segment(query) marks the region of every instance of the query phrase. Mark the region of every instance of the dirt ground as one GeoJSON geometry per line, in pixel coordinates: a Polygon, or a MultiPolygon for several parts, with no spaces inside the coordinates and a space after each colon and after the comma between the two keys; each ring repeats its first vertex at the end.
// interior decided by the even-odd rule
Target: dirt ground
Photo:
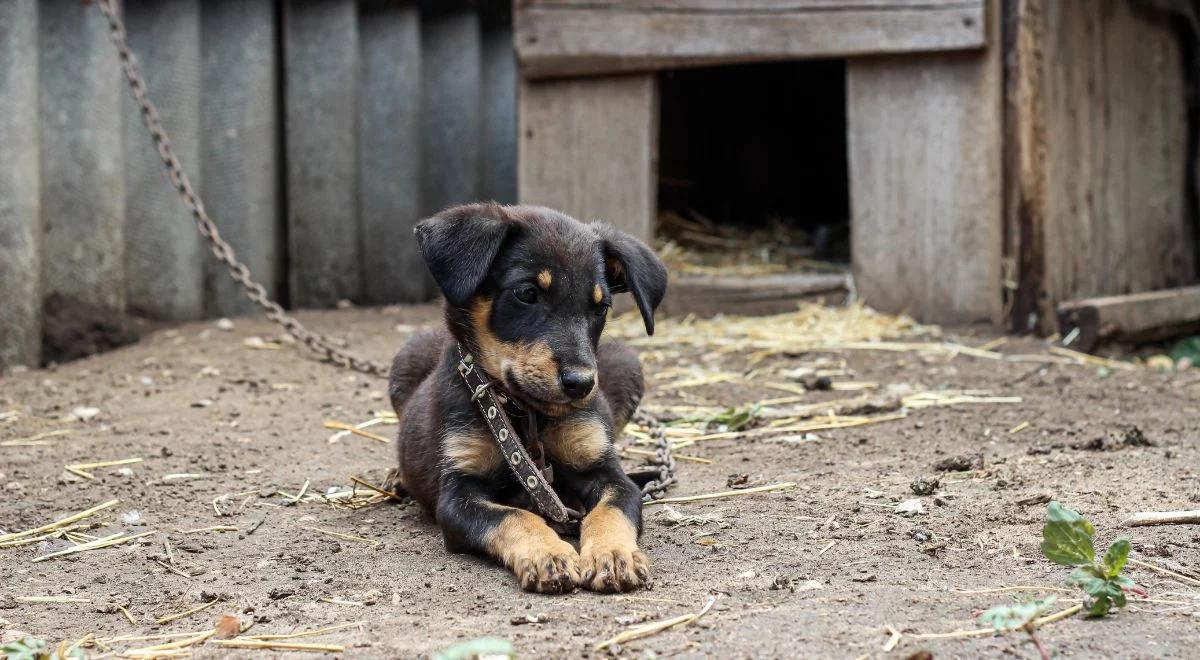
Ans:
{"type": "MultiPolygon", "coordinates": [[[[603,657],[591,647],[634,624],[694,612],[713,594],[716,606],[695,624],[626,644],[616,652],[625,657],[904,657],[925,649],[937,657],[1037,657],[1020,635],[914,640],[906,635],[977,628],[978,610],[1040,593],[961,593],[1022,585],[1060,587],[1067,570],[1042,559],[1038,547],[1047,496],[1056,498],[1094,521],[1101,546],[1123,532],[1132,536],[1136,558],[1187,571],[1200,567],[1200,527],[1117,527],[1132,511],[1200,509],[1200,371],[1173,373],[884,352],[845,352],[854,380],[924,389],[969,389],[1022,398],[1022,402],[914,409],[903,419],[779,441],[760,437],[713,440],[678,450],[713,463],[682,462],[676,496],[726,490],[729,475],[746,473],[749,486],[795,481],[791,490],[670,506],[682,515],[717,514],[721,522],[669,527],[660,506],[648,507],[643,543],[654,569],[654,590],[616,596],[579,592],[559,597],[522,593],[511,575],[481,559],[446,553],[436,530],[414,506],[386,504],[350,511],[315,502],[284,505],[308,481],[310,493],[350,484],[350,474],[379,481],[394,461],[394,446],[354,435],[331,444],[323,420],[358,422],[387,407],[384,382],[317,363],[286,342],[279,351],[250,349],[245,339],[279,335],[261,319],[236,319],[230,331],[208,322],[157,330],[135,345],[52,369],[15,374],[0,380],[0,413],[17,411],[1,421],[0,533],[29,529],[114,498],[120,503],[94,519],[108,525],[90,534],[156,531],[136,542],[37,563],[33,558],[70,545],[62,539],[0,550],[0,629],[25,631],[52,640],[206,630],[221,614],[236,614],[255,634],[295,632],[361,620],[364,625],[301,641],[343,644],[352,658],[427,657],[455,643],[486,635],[510,640],[521,657],[603,657]],[[940,478],[939,496],[922,496],[924,514],[905,518],[892,505],[916,497],[909,485],[920,476],[940,478]],[[64,465],[133,457],[143,462],[95,470],[95,481],[74,477],[64,465]],[[956,455],[982,456],[982,468],[939,474],[934,464],[956,455]],[[216,595],[223,601],[200,613],[160,625],[153,620],[206,603],[216,595]],[[23,603],[26,596],[70,596],[85,603],[23,603]],[[11,442],[56,429],[72,431],[31,445],[11,442]],[[907,636],[885,653],[889,625],[907,636]],[[86,422],[70,418],[78,406],[99,409],[86,422]],[[1136,425],[1148,443],[1122,442],[1136,425]],[[513,624],[526,615],[544,615],[542,623],[513,624]],[[138,623],[133,626],[112,604],[124,606],[138,623]],[[186,532],[219,525],[238,531],[186,532]],[[330,536],[315,527],[364,539],[330,536]]],[[[1156,602],[1139,602],[1102,622],[1073,618],[1043,627],[1040,637],[1053,653],[1066,657],[1195,658],[1200,637],[1200,589],[1136,566],[1130,572],[1156,602]]],[[[347,339],[360,354],[387,360],[413,328],[439,319],[433,306],[303,313],[304,322],[347,339]]],[[[784,393],[725,382],[672,393],[655,390],[672,359],[649,361],[650,406],[682,401],[732,406],[784,393]]],[[[211,644],[191,648],[194,657],[269,657],[265,652],[222,649],[211,644]]],[[[1044,342],[1013,338],[997,350],[1007,354],[1046,354],[1044,342]]],[[[812,360],[801,356],[772,360],[767,370],[775,374],[812,360]]],[[[968,330],[946,336],[976,347],[992,336],[968,330]]],[[[745,355],[722,356],[725,369],[742,369],[745,355]]],[[[811,401],[845,397],[847,392],[813,392],[811,401]]],[[[1062,593],[1056,609],[1071,604],[1072,593],[1062,593]]],[[[152,642],[113,644],[118,650],[152,642]]]]}

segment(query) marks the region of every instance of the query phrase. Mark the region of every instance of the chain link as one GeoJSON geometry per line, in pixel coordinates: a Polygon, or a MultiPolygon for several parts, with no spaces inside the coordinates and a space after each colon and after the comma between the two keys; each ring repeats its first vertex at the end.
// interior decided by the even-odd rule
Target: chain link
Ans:
{"type": "MultiPolygon", "coordinates": [[[[390,371],[387,365],[357,357],[343,350],[330,338],[309,329],[270,298],[264,287],[254,279],[247,266],[238,260],[232,247],[222,239],[216,226],[208,215],[202,201],[194,191],[161,123],[157,109],[148,96],[147,87],[127,42],[124,24],[112,0],[98,0],[98,5],[109,25],[111,39],[118,52],[122,70],[158,153],[166,168],[168,177],[180,196],[182,202],[194,218],[199,232],[210,244],[213,255],[228,267],[230,275],[244,290],[247,297],[264,310],[266,317],[317,354],[334,365],[385,379],[390,371]]],[[[642,490],[644,500],[657,499],[676,482],[676,465],[661,422],[646,412],[639,410],[637,420],[648,428],[657,445],[653,462],[659,468],[659,477],[645,484],[642,490]]]]}
{"type": "Polygon", "coordinates": [[[642,487],[643,501],[647,502],[662,497],[668,489],[677,482],[677,470],[670,443],[666,436],[663,424],[653,415],[640,409],[635,416],[636,421],[647,428],[656,445],[653,463],[657,466],[659,473],[658,478],[649,481],[642,487]]]}
{"type": "Polygon", "coordinates": [[[246,296],[264,310],[266,317],[324,359],[336,365],[374,376],[386,378],[388,374],[387,365],[357,357],[343,350],[330,338],[309,329],[270,298],[264,287],[254,280],[247,266],[238,260],[232,247],[221,238],[219,231],[208,215],[203,204],[192,187],[161,123],[157,109],[148,97],[147,87],[127,42],[124,24],[112,0],[98,0],[98,5],[108,22],[112,41],[118,51],[121,67],[130,87],[132,95],[139,106],[142,119],[166,168],[168,177],[180,196],[182,202],[194,218],[199,232],[210,244],[213,255],[228,267],[230,275],[244,290],[246,296]]]}

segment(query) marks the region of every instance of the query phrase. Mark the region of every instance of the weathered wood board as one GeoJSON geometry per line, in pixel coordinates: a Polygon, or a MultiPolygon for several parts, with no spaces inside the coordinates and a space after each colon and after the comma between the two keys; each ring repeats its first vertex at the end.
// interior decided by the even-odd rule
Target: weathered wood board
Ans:
{"type": "Polygon", "coordinates": [[[638,75],[541,82],[522,81],[519,93],[518,196],[521,203],[550,206],[585,221],[603,220],[645,240],[653,231],[656,202],[658,111],[658,88],[654,75],[638,75]]]}
{"type": "Polygon", "coordinates": [[[1009,122],[1006,160],[1012,182],[1006,216],[1018,269],[1013,325],[1018,330],[1054,331],[1056,305],[1063,300],[1146,291],[1196,282],[1195,240],[1186,205],[1186,91],[1181,46],[1168,21],[1144,11],[1135,11],[1127,0],[1092,2],[1057,2],[1050,0],[1018,0],[1009,19],[1015,30],[1008,88],[1009,122]]]}
{"type": "Polygon", "coordinates": [[[123,100],[126,92],[110,41],[106,21],[94,6],[71,0],[43,0],[38,3],[41,201],[44,234],[41,254],[43,299],[57,294],[121,312],[125,309],[125,193],[123,133],[123,100]]]}
{"type": "Polygon", "coordinates": [[[41,332],[40,261],[41,223],[39,190],[38,103],[38,16],[36,0],[17,0],[10,2],[0,2],[0,164],[0,251],[0,370],[14,364],[35,365],[40,357],[41,332]]]}
{"type": "Polygon", "coordinates": [[[358,83],[359,61],[357,4],[352,0],[298,0],[285,4],[284,19],[286,171],[290,294],[294,305],[304,307],[329,307],[343,299],[354,299],[360,294],[362,282],[359,216],[358,176],[358,83]]]}
{"type": "MultiPolygon", "coordinates": [[[[183,320],[199,318],[204,312],[204,260],[207,256],[189,211],[181,204],[177,191],[166,181],[161,157],[143,124],[140,105],[128,94],[122,93],[125,139],[125,268],[127,305],[132,311],[153,318],[183,320]]],[[[167,4],[158,0],[125,0],[123,6],[128,38],[175,152],[182,163],[190,164],[189,180],[198,189],[203,189],[202,170],[197,166],[200,162],[201,97],[200,0],[175,0],[167,4]]],[[[108,63],[112,66],[112,53],[106,53],[108,63]]]]}
{"type": "Polygon", "coordinates": [[[530,78],[604,74],[696,66],[814,57],[841,57],[869,54],[969,49],[985,46],[985,0],[604,0],[583,3],[564,0],[517,0],[514,13],[517,51],[524,75],[530,78]]]}
{"type": "Polygon", "coordinates": [[[421,99],[422,73],[420,15],[416,6],[375,0],[360,4],[362,102],[359,141],[359,166],[364,278],[363,301],[371,303],[425,301],[430,291],[425,268],[412,229],[422,216],[421,197],[422,166],[421,99]]]}
{"type": "Polygon", "coordinates": [[[997,23],[994,19],[986,51],[854,59],[847,63],[847,90],[851,203],[852,256],[858,291],[867,303],[882,310],[909,313],[926,322],[999,322],[1001,314],[1002,194],[1002,106],[1001,51],[997,23]]]}
{"type": "MultiPolygon", "coordinates": [[[[253,0],[242,2],[203,3],[201,20],[202,86],[200,167],[202,188],[208,211],[225,239],[235,246],[239,257],[271,297],[276,295],[283,277],[282,159],[280,153],[280,119],[278,38],[280,33],[273,0],[253,0]]],[[[256,308],[229,275],[225,266],[204,250],[206,312],[215,315],[245,314],[256,308]]]]}

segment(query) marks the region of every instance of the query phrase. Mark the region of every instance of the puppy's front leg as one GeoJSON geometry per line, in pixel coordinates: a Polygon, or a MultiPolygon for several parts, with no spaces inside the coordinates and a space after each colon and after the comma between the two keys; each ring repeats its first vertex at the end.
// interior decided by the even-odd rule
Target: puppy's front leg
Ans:
{"type": "Polygon", "coordinates": [[[580,582],[579,556],[570,544],[560,539],[541,517],[531,512],[493,502],[484,480],[459,473],[450,473],[442,477],[437,514],[447,548],[453,552],[472,552],[493,557],[515,574],[524,590],[546,593],[567,593],[580,582]]]}
{"type": "Polygon", "coordinates": [[[593,591],[608,592],[630,591],[641,587],[651,588],[649,559],[637,546],[641,520],[641,494],[637,487],[618,467],[601,469],[589,498],[590,510],[582,522],[580,555],[583,577],[582,586],[593,591]]]}

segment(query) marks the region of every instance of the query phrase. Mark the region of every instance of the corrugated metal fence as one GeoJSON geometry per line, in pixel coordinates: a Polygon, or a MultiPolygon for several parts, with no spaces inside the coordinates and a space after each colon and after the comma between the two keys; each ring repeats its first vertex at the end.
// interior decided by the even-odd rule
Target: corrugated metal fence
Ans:
{"type": "MultiPolygon", "coordinates": [[[[515,200],[516,76],[507,3],[408,2],[381,0],[123,0],[130,39],[172,142],[221,231],[268,289],[295,307],[324,307],[346,299],[365,304],[428,300],[435,294],[414,246],[411,229],[415,221],[449,204],[479,199],[515,200]]],[[[38,361],[42,302],[53,294],[159,318],[187,319],[247,312],[250,305],[211,257],[167,180],[126,88],[99,9],[79,0],[0,0],[0,365],[38,361]]]]}

